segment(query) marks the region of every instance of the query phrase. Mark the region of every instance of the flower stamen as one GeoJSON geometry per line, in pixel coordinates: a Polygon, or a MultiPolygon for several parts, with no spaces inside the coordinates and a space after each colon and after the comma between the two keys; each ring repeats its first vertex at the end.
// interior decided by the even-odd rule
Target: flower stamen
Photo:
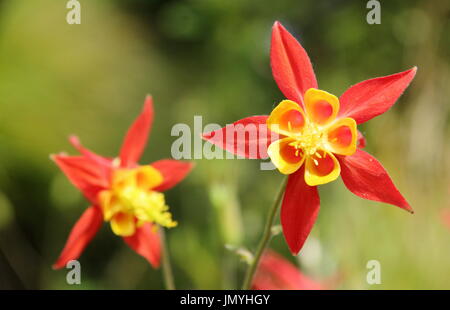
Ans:
{"type": "Polygon", "coordinates": [[[292,126],[291,121],[288,121],[288,129],[291,133],[292,130],[292,126]]]}
{"type": "Polygon", "coordinates": [[[123,236],[128,236],[134,234],[135,228],[141,226],[146,223],[154,223],[169,228],[177,226],[177,222],[173,221],[169,208],[165,202],[164,194],[150,189],[159,183],[162,177],[156,170],[150,166],[141,166],[140,168],[128,170],[119,170],[113,177],[111,189],[100,192],[99,197],[100,205],[103,211],[105,221],[111,221],[111,226],[116,234],[123,236]],[[127,226],[126,230],[120,228],[127,226]]]}

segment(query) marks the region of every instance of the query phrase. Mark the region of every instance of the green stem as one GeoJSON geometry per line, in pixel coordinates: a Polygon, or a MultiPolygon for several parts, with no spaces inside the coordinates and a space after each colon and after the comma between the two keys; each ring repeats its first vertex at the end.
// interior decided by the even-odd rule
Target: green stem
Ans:
{"type": "Polygon", "coordinates": [[[165,286],[167,290],[175,290],[175,287],[173,275],[167,243],[164,228],[160,227],[160,232],[162,247],[162,263],[163,275],[165,286]]]}
{"type": "Polygon", "coordinates": [[[280,187],[279,191],[269,212],[266,222],[263,234],[256,251],[253,259],[246,272],[243,284],[242,289],[246,290],[250,289],[255,273],[259,264],[260,259],[270,240],[272,236],[272,227],[277,214],[279,209],[280,204],[287,182],[287,177],[285,177],[280,187]]]}

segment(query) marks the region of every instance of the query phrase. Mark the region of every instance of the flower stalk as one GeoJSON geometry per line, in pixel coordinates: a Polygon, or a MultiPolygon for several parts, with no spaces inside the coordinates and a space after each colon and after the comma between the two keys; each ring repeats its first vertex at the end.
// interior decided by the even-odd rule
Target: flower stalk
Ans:
{"type": "Polygon", "coordinates": [[[174,278],[170,261],[170,257],[168,249],[167,240],[165,234],[164,228],[160,227],[160,235],[162,247],[162,267],[164,283],[167,290],[175,290],[174,278]]]}
{"type": "Polygon", "coordinates": [[[263,234],[261,239],[259,243],[253,259],[246,272],[243,284],[242,289],[247,290],[251,287],[253,279],[261,258],[264,251],[267,247],[273,235],[273,231],[272,228],[282,200],[283,194],[285,190],[288,178],[284,177],[278,193],[271,208],[270,208],[265,225],[263,234]]]}

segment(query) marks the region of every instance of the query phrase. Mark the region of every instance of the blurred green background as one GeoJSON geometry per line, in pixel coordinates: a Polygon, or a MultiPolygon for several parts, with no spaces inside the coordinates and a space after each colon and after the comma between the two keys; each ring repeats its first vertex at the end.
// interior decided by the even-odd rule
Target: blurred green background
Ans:
{"type": "MultiPolygon", "coordinates": [[[[267,114],[283,97],[272,78],[269,63],[270,31],[274,21],[279,20],[299,39],[311,57],[321,89],[339,95],[349,86],[365,79],[394,73],[418,66],[418,75],[390,112],[360,126],[368,141],[367,150],[381,161],[416,212],[413,216],[397,208],[363,200],[350,193],[340,180],[321,187],[321,212],[308,242],[298,258],[291,256],[281,234],[272,239],[271,246],[290,260],[301,264],[305,273],[318,280],[340,275],[339,289],[450,289],[450,230],[441,222],[441,211],[450,207],[449,83],[450,79],[450,3],[446,1],[381,1],[381,25],[367,25],[366,1],[228,0],[189,0],[185,1],[139,0],[115,1],[81,0],[81,25],[67,25],[65,0],[0,0],[0,288],[63,289],[154,289],[163,288],[160,270],[153,270],[144,259],[134,253],[105,225],[81,257],[82,285],[66,285],[66,270],[54,271],[50,267],[59,254],[74,223],[88,204],[49,159],[49,154],[64,151],[75,154],[67,140],[69,134],[77,134],[86,146],[105,156],[115,156],[127,128],[140,111],[146,94],[151,93],[155,101],[156,118],[149,143],[141,163],[169,157],[171,144],[176,138],[169,135],[175,123],[193,124],[193,115],[202,115],[204,123],[226,124],[250,115],[267,114]],[[366,283],[367,261],[380,260],[382,284],[370,286],[366,283]]],[[[239,287],[245,266],[233,252],[226,249],[225,244],[254,249],[261,234],[264,219],[281,180],[281,175],[275,171],[259,171],[259,161],[241,160],[197,160],[197,167],[186,180],[166,194],[166,198],[179,225],[167,233],[178,288],[226,289],[239,287]]]]}

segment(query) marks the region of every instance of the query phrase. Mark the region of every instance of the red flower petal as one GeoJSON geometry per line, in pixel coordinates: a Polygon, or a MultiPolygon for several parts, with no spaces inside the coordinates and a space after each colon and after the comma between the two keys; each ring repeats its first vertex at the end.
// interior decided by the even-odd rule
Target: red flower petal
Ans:
{"type": "Polygon", "coordinates": [[[386,203],[397,206],[410,212],[413,213],[413,210],[403,196],[402,196],[393,183],[387,172],[377,160],[369,154],[364,151],[357,149],[356,153],[350,156],[338,156],[341,166],[341,175],[344,183],[349,190],[356,195],[362,198],[386,203]]]}
{"type": "Polygon", "coordinates": [[[396,101],[405,90],[416,74],[417,68],[415,67],[410,70],[387,76],[367,80],[352,86],[341,95],[340,100],[340,110],[338,116],[343,117],[353,117],[358,124],[365,122],[387,111],[396,101]]]}
{"type": "Polygon", "coordinates": [[[57,261],[53,266],[54,269],[59,269],[65,267],[70,260],[77,260],[85,248],[95,235],[101,226],[103,219],[102,213],[99,207],[95,206],[91,206],[86,210],[84,212],[72,229],[65,246],[57,261]]]}
{"type": "Polygon", "coordinates": [[[160,237],[158,231],[154,230],[154,226],[149,223],[145,223],[144,225],[138,228],[133,236],[123,238],[126,243],[136,252],[140,255],[144,257],[154,268],[158,268],[159,266],[161,254],[161,248],[160,237]]]}
{"type": "Polygon", "coordinates": [[[366,144],[366,140],[362,133],[358,130],[357,133],[358,134],[357,139],[357,147],[360,148],[365,148],[366,144]]]}
{"type": "Polygon", "coordinates": [[[184,179],[189,172],[190,172],[194,165],[193,163],[176,160],[164,159],[165,160],[160,160],[150,164],[161,173],[163,177],[163,182],[155,188],[153,189],[160,192],[170,189],[184,179]]]}
{"type": "Polygon", "coordinates": [[[84,147],[81,143],[78,137],[72,134],[69,138],[69,142],[84,156],[89,158],[94,161],[98,162],[103,165],[106,166],[111,165],[112,160],[108,158],[106,158],[95,153],[84,147]]]}
{"type": "Polygon", "coordinates": [[[278,254],[268,249],[263,255],[252,285],[252,289],[261,290],[315,290],[326,289],[323,285],[313,280],[306,276],[293,264],[278,254]]]}
{"type": "Polygon", "coordinates": [[[303,94],[310,88],[317,88],[318,86],[311,62],[306,52],[300,44],[279,22],[275,22],[272,33],[272,38],[270,54],[272,71],[273,76],[278,86],[282,92],[287,98],[296,102],[301,105],[303,101],[303,94]]]}
{"type": "Polygon", "coordinates": [[[97,163],[104,171],[105,176],[109,179],[110,175],[111,175],[112,165],[112,160],[99,155],[89,150],[82,145],[77,136],[73,135],[69,137],[69,139],[70,143],[83,155],[88,158],[97,163]]]}
{"type": "Polygon", "coordinates": [[[261,116],[253,116],[245,118],[218,130],[203,134],[202,138],[219,147],[233,154],[247,158],[255,159],[268,158],[267,149],[271,142],[277,139],[278,135],[272,132],[267,128],[266,121],[269,116],[263,115],[261,116]]]}
{"type": "Polygon", "coordinates": [[[144,107],[141,113],[129,129],[124,140],[120,153],[121,167],[132,167],[137,163],[141,156],[144,150],[148,138],[152,123],[153,119],[153,102],[151,96],[147,96],[145,102],[144,107]]]}
{"type": "Polygon", "coordinates": [[[108,187],[109,185],[109,178],[106,172],[108,168],[87,157],[83,156],[52,155],[52,158],[59,167],[73,184],[85,195],[85,197],[95,204],[97,203],[97,196],[98,192],[108,187]]]}
{"type": "Polygon", "coordinates": [[[305,182],[304,173],[304,166],[296,172],[290,175],[288,181],[281,208],[281,221],[283,232],[291,252],[295,255],[300,251],[312,228],[317,217],[320,205],[320,198],[316,186],[308,186],[305,182]]]}

